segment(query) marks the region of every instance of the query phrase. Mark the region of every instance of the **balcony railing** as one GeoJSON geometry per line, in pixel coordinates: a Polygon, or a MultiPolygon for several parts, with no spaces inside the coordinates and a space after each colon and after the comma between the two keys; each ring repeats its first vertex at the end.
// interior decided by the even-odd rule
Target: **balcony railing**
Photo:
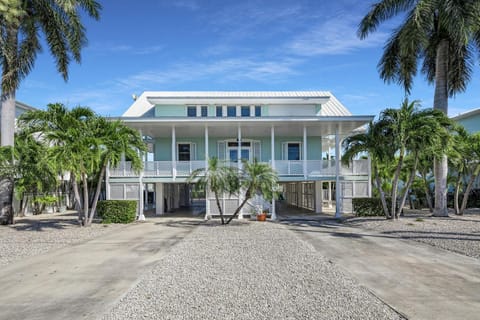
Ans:
{"type": "MultiPolygon", "coordinates": [[[[316,177],[335,176],[336,170],[335,160],[309,160],[305,161],[301,160],[296,161],[280,160],[274,160],[275,169],[280,177],[291,176],[316,177]]],[[[143,177],[165,177],[169,178],[176,177],[187,177],[196,169],[204,168],[207,163],[203,160],[195,161],[150,161],[144,162],[143,177]]],[[[343,176],[369,175],[369,165],[368,160],[353,160],[349,167],[340,165],[340,175],[343,176]]],[[[121,162],[118,168],[110,168],[110,177],[137,177],[141,174],[133,171],[131,167],[131,162],[121,162]]],[[[235,166],[239,165],[235,162],[226,162],[225,165],[235,166]]]]}

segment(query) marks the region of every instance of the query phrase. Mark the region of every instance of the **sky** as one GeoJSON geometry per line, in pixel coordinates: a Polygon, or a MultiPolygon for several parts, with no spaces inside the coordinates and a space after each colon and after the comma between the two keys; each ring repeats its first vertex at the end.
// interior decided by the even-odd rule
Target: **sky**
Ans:
{"type": "MultiPolygon", "coordinates": [[[[374,1],[338,0],[334,1],[318,0],[250,0],[99,0],[103,7],[100,20],[84,19],[89,44],[83,49],[81,64],[71,63],[69,70],[69,78],[66,83],[57,71],[47,46],[43,45],[43,51],[37,58],[34,69],[23,81],[17,93],[17,100],[41,109],[49,103],[61,102],[69,107],[88,106],[103,116],[121,116],[133,102],[132,96],[147,91],[288,91],[314,90],[331,91],[354,115],[376,115],[387,107],[399,107],[405,95],[403,88],[396,84],[386,84],[379,77],[377,66],[384,44],[399,19],[383,24],[364,41],[356,36],[357,26],[374,1]]],[[[449,101],[449,115],[454,115],[480,107],[480,69],[477,64],[466,92],[458,94],[449,101]]],[[[428,84],[423,76],[418,75],[409,99],[421,101],[421,107],[433,107],[433,86],[428,84]]]]}

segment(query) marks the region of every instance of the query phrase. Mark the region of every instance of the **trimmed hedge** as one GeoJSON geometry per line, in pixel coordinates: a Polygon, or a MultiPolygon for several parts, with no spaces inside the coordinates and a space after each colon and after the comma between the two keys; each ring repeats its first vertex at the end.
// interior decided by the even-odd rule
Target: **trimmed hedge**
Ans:
{"type": "MultiPolygon", "coordinates": [[[[352,200],[353,210],[356,216],[385,216],[382,205],[380,198],[354,198],[352,200]]],[[[388,205],[388,199],[387,202],[388,205]]]]}
{"type": "Polygon", "coordinates": [[[130,223],[135,221],[137,210],[137,201],[133,200],[106,200],[98,202],[97,211],[99,217],[102,218],[102,223],[130,223]]]}

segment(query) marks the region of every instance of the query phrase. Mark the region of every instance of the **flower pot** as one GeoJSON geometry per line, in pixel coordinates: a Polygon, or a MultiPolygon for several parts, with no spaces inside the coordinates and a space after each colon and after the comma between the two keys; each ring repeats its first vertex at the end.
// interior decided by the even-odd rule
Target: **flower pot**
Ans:
{"type": "Polygon", "coordinates": [[[257,217],[257,221],[266,221],[266,214],[264,213],[260,213],[262,214],[257,214],[256,217],[257,217]]]}

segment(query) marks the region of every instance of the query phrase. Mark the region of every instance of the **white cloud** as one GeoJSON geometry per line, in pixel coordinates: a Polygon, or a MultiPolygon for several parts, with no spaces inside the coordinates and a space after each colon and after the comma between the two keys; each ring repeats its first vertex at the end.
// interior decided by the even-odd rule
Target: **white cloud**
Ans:
{"type": "Polygon", "coordinates": [[[164,46],[160,45],[155,45],[151,46],[141,47],[124,44],[96,44],[87,48],[95,53],[104,55],[111,54],[119,53],[129,55],[147,55],[157,53],[164,50],[164,46]]]}

